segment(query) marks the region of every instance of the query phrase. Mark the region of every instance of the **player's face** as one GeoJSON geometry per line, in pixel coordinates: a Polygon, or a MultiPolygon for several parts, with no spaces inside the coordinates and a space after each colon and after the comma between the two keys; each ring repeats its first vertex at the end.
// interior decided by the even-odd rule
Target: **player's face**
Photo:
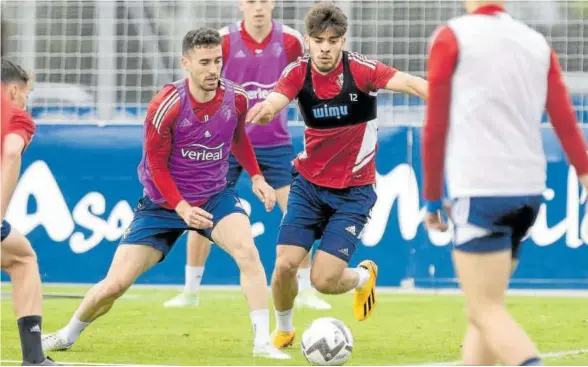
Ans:
{"type": "Polygon", "coordinates": [[[31,83],[17,82],[12,83],[8,83],[5,87],[8,92],[9,97],[11,102],[12,103],[17,106],[24,109],[26,105],[29,94],[31,90],[31,83]]]}
{"type": "Polygon", "coordinates": [[[240,0],[239,3],[240,8],[243,13],[243,17],[247,24],[251,25],[255,27],[262,27],[270,23],[272,16],[272,11],[274,7],[274,0],[240,0]]]}
{"type": "Polygon", "coordinates": [[[221,45],[205,47],[205,46],[194,48],[181,58],[181,62],[184,69],[189,73],[192,80],[197,86],[206,91],[213,91],[217,88],[222,65],[222,50],[221,45]]]}
{"type": "Polygon", "coordinates": [[[328,72],[334,69],[337,65],[340,59],[342,50],[345,43],[345,36],[338,36],[329,29],[326,30],[323,34],[311,36],[306,34],[305,38],[312,62],[320,72],[328,72]]]}

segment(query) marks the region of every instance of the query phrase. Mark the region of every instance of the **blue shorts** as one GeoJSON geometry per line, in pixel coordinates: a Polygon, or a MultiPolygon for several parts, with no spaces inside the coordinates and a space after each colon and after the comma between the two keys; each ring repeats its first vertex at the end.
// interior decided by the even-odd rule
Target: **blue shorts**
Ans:
{"type": "Polygon", "coordinates": [[[1,236],[0,241],[3,241],[8,237],[11,232],[12,228],[9,222],[3,220],[1,224],[1,236]]]}
{"type": "Polygon", "coordinates": [[[373,185],[369,185],[338,189],[325,188],[311,183],[300,175],[293,169],[294,178],[292,184],[286,211],[279,230],[278,239],[278,244],[300,246],[310,251],[315,240],[321,239],[319,249],[348,262],[355,251],[365,225],[370,217],[370,212],[377,199],[376,193],[373,185]]]}
{"type": "Polygon", "coordinates": [[[542,195],[532,196],[484,197],[460,198],[453,200],[450,216],[454,225],[454,243],[455,249],[466,252],[484,253],[489,252],[496,252],[511,249],[513,258],[518,258],[521,242],[526,236],[536,220],[542,200],[542,195]]]}
{"type": "MultiPolygon", "coordinates": [[[[292,161],[294,157],[293,145],[280,146],[265,148],[255,148],[255,154],[263,176],[269,185],[275,189],[278,189],[290,185],[292,181],[292,161]]],[[[229,157],[229,170],[227,174],[227,183],[228,187],[235,187],[243,169],[236,160],[232,153],[229,157]]]]}
{"type": "Polygon", "coordinates": [[[120,245],[148,245],[162,252],[163,255],[161,261],[165,258],[179,237],[187,230],[193,230],[212,241],[211,234],[216,225],[225,217],[233,213],[240,213],[247,215],[241,205],[236,193],[233,189],[225,189],[211,198],[204,204],[200,207],[213,215],[213,227],[206,229],[197,229],[189,228],[182,218],[173,210],[166,209],[154,203],[146,196],[141,198],[135,210],[133,221],[127,229],[120,242],[120,245]]]}

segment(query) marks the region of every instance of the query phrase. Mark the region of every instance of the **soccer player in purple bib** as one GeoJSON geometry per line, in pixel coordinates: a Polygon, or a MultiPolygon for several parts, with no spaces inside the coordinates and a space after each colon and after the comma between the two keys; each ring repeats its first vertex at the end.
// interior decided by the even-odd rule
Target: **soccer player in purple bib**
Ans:
{"type": "Polygon", "coordinates": [[[248,101],[243,88],[220,76],[222,61],[221,37],[215,29],[201,28],[187,33],[183,41],[182,67],[189,73],[189,77],[166,86],[150,103],[145,124],[145,145],[143,157],[138,168],[139,178],[144,187],[144,196],[140,199],[132,222],[122,239],[106,277],[89,291],[67,326],[55,333],[43,337],[43,347],[47,350],[68,350],[89,324],[109,311],[113,304],[134,282],[140,275],[165,258],[177,240],[186,230],[195,231],[219,245],[234,258],[241,271],[241,285],[251,311],[250,316],[254,331],[253,356],[277,359],[290,359],[288,355],[275,348],[269,341],[268,291],[265,273],[252,237],[249,220],[234,190],[225,184],[230,150],[252,177],[253,191],[270,211],[275,203],[275,192],[261,175],[252,147],[246,133],[244,122],[248,101]]]}
{"type": "MultiPolygon", "coordinates": [[[[243,86],[248,95],[251,106],[263,100],[274,87],[286,66],[301,57],[304,49],[302,35],[292,28],[272,20],[271,14],[275,2],[271,0],[240,0],[239,4],[244,19],[221,29],[223,56],[223,65],[222,76],[243,86]]],[[[292,179],[292,167],[293,151],[290,134],[287,127],[287,108],[280,113],[267,125],[247,125],[246,129],[252,144],[263,175],[267,181],[276,191],[277,202],[284,213],[292,179]]],[[[167,307],[176,307],[197,306],[199,302],[198,294],[211,244],[206,238],[191,231],[188,236],[184,291],[163,304],[167,307]]],[[[310,253],[301,263],[297,273],[298,279],[299,293],[295,301],[297,306],[319,309],[330,309],[331,305],[319,298],[310,281],[310,253]]],[[[232,155],[229,159],[229,168],[227,179],[230,188],[235,185],[243,168],[232,155]]]]}

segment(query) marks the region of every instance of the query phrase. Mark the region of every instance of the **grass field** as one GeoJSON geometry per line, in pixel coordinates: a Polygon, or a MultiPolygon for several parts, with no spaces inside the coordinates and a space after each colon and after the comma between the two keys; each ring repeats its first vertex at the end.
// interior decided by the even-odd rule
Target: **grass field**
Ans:
{"type": "MultiPolygon", "coordinates": [[[[274,361],[251,358],[251,331],[246,304],[240,292],[231,290],[203,290],[200,308],[182,309],[165,309],[162,302],[177,293],[171,289],[132,288],[124,299],[119,300],[110,313],[89,327],[70,351],[49,353],[56,360],[62,362],[78,362],[164,365],[275,365],[274,361]]],[[[407,365],[450,362],[460,359],[460,343],[464,329],[463,298],[458,295],[415,295],[379,294],[377,310],[370,319],[360,323],[353,319],[351,307],[351,294],[329,298],[335,308],[331,311],[296,310],[294,321],[299,333],[314,319],[323,316],[331,316],[343,320],[353,332],[356,344],[349,365],[407,365]]],[[[509,297],[509,308],[534,339],[543,353],[561,352],[588,349],[588,298],[526,297],[509,297]]],[[[1,301],[1,361],[20,360],[20,350],[14,313],[9,298],[1,301]]],[[[45,298],[43,332],[52,332],[66,324],[81,299],[45,298]]],[[[545,359],[548,365],[588,365],[588,352],[578,352],[545,359]]],[[[84,293],[86,288],[45,286],[45,293],[84,293]]],[[[289,350],[295,358],[285,365],[307,365],[297,346],[289,350]]],[[[9,292],[9,286],[2,286],[2,292],[9,292]]]]}

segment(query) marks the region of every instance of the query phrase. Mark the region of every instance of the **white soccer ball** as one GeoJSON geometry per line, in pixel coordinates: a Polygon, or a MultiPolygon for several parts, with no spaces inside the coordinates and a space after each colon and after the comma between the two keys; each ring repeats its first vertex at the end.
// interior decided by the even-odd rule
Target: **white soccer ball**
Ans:
{"type": "Polygon", "coordinates": [[[317,365],[327,365],[331,366],[338,365],[342,365],[349,360],[353,347],[353,337],[347,326],[342,322],[334,318],[324,317],[315,320],[302,334],[301,345],[302,352],[309,363],[317,365]]]}

